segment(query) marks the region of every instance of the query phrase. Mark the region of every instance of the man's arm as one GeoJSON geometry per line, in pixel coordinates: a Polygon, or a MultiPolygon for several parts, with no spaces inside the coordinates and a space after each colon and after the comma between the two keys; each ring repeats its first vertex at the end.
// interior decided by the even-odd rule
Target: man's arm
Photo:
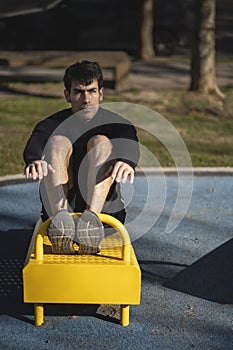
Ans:
{"type": "Polygon", "coordinates": [[[113,168],[111,176],[116,182],[120,182],[125,183],[129,176],[130,183],[133,183],[134,177],[135,168],[139,160],[140,154],[137,134],[136,129],[131,123],[127,121],[126,123],[120,124],[113,124],[112,143],[113,143],[114,153],[116,156],[117,160],[113,168]]]}
{"type": "Polygon", "coordinates": [[[26,145],[23,153],[23,157],[26,165],[25,168],[25,174],[26,178],[31,178],[34,180],[41,179],[48,174],[48,170],[49,171],[55,172],[51,165],[47,164],[47,161],[42,160],[42,156],[44,148],[49,138],[48,127],[45,122],[41,122],[36,125],[26,145]]]}

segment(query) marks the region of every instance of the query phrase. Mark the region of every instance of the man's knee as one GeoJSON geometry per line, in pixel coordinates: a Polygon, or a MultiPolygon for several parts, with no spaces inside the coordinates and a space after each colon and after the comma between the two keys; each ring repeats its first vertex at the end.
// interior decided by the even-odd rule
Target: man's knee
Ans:
{"type": "Polygon", "coordinates": [[[96,135],[92,137],[91,137],[88,142],[87,145],[87,149],[88,153],[91,149],[93,149],[108,151],[112,152],[112,144],[110,140],[107,136],[103,135],[96,135]]]}
{"type": "Polygon", "coordinates": [[[51,137],[50,138],[48,142],[48,146],[51,151],[59,152],[62,151],[67,151],[65,152],[72,150],[72,144],[70,140],[65,136],[61,135],[55,135],[51,137]]]}

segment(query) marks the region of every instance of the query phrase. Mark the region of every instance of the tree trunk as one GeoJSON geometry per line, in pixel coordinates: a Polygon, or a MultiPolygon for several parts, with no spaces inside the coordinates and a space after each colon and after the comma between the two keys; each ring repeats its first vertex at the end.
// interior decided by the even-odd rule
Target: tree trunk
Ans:
{"type": "Polygon", "coordinates": [[[215,64],[215,20],[216,0],[195,0],[194,22],[194,26],[192,48],[191,71],[191,80],[190,91],[196,91],[207,94],[214,93],[223,97],[223,95],[218,87],[216,79],[215,64]]]}
{"type": "Polygon", "coordinates": [[[141,15],[140,28],[140,34],[139,43],[138,58],[145,60],[148,60],[154,56],[153,41],[153,0],[141,0],[141,7],[140,12],[141,10],[140,17],[141,15]]]}

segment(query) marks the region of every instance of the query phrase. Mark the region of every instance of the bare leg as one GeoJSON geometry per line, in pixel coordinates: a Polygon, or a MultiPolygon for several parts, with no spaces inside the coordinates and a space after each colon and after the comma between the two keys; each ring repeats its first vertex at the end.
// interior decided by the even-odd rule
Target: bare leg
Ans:
{"type": "Polygon", "coordinates": [[[46,147],[46,158],[47,162],[51,164],[55,170],[55,173],[49,172],[48,176],[43,180],[44,191],[46,192],[46,196],[44,196],[49,203],[43,201],[46,210],[49,216],[53,216],[57,212],[62,209],[68,209],[68,204],[67,197],[69,184],[71,180],[71,175],[69,171],[69,166],[70,158],[72,154],[72,145],[70,141],[64,136],[53,136],[46,147]]]}
{"type": "Polygon", "coordinates": [[[102,209],[110,188],[114,181],[111,175],[111,170],[113,162],[108,162],[112,152],[112,145],[110,141],[106,136],[102,135],[97,135],[89,140],[88,145],[88,157],[89,161],[88,178],[88,192],[87,197],[88,209],[96,213],[100,213],[102,209]]]}
{"type": "Polygon", "coordinates": [[[70,158],[72,153],[72,143],[64,136],[53,136],[49,142],[45,153],[45,158],[48,163],[51,164],[55,171],[55,173],[50,172],[43,182],[44,197],[42,192],[41,192],[43,203],[46,211],[50,218],[52,217],[48,227],[48,236],[52,244],[52,252],[58,254],[71,254],[75,253],[73,245],[73,241],[75,234],[75,225],[73,219],[68,212],[68,199],[67,201],[68,187],[70,182],[69,169],[70,158]]]}
{"type": "Polygon", "coordinates": [[[111,186],[114,180],[111,176],[111,170],[113,162],[110,158],[112,151],[112,145],[109,139],[102,135],[98,135],[89,139],[87,150],[88,154],[89,165],[87,179],[87,208],[80,217],[77,222],[76,229],[76,239],[79,245],[79,254],[94,254],[100,251],[100,244],[104,236],[104,229],[103,225],[96,214],[97,213],[101,212],[105,201],[111,186]]]}

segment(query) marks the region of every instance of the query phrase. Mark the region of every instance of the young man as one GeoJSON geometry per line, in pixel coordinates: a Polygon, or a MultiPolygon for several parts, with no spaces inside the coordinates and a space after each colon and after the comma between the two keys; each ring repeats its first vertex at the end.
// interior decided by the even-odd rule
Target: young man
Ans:
{"type": "Polygon", "coordinates": [[[67,68],[63,79],[65,87],[64,93],[66,100],[72,107],[57,112],[38,123],[34,129],[27,143],[24,151],[25,169],[25,177],[40,180],[40,193],[42,204],[41,216],[43,221],[50,217],[51,219],[48,229],[48,236],[52,244],[53,253],[64,254],[71,254],[76,253],[73,246],[74,240],[79,246],[79,254],[96,254],[100,249],[100,243],[104,236],[104,228],[96,214],[102,212],[110,214],[114,216],[124,223],[125,217],[125,210],[120,191],[120,182],[125,182],[129,176],[131,184],[134,179],[134,170],[139,158],[139,152],[138,141],[135,128],[129,121],[118,115],[100,107],[99,103],[103,100],[103,78],[101,68],[96,62],[84,61],[73,64],[67,68]],[[70,211],[83,212],[78,219],[70,216],[70,211]]]}

